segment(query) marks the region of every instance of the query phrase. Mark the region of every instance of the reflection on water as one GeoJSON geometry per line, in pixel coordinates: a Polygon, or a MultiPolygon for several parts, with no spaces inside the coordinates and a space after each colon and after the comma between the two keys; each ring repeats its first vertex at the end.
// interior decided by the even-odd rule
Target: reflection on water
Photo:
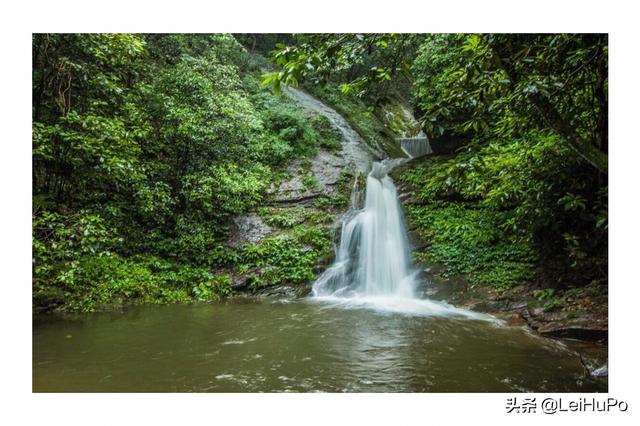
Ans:
{"type": "Polygon", "coordinates": [[[585,378],[579,355],[558,342],[533,336],[521,329],[498,325],[494,322],[455,316],[446,317],[406,314],[362,308],[348,309],[344,306],[308,301],[285,303],[186,305],[130,308],[122,312],[92,314],[69,318],[36,317],[34,321],[33,340],[33,391],[187,391],[240,392],[325,391],[400,392],[423,391],[448,392],[573,391],[580,392],[607,391],[606,379],[585,378]]]}

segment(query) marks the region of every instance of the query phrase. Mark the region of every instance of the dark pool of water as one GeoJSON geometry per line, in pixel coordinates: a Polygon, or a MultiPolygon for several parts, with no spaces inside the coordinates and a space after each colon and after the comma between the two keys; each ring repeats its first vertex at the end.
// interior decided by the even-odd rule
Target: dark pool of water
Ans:
{"type": "Polygon", "coordinates": [[[334,305],[300,300],[291,302],[236,303],[134,307],[117,312],[90,314],[65,318],[46,316],[35,317],[33,331],[33,391],[38,392],[58,391],[155,392],[311,392],[511,392],[515,391],[576,392],[607,391],[607,379],[586,378],[580,358],[574,350],[559,342],[535,336],[521,329],[468,318],[433,317],[385,312],[369,309],[347,309],[334,305]]]}

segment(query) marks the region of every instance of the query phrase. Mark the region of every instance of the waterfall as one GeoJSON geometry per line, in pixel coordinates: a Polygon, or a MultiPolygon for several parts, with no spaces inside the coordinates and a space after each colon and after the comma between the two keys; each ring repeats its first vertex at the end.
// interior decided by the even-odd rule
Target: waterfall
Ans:
{"type": "Polygon", "coordinates": [[[375,162],[367,178],[366,195],[363,209],[354,211],[342,225],[341,241],[337,253],[336,262],[316,282],[313,287],[313,294],[317,296],[348,296],[353,297],[376,296],[393,296],[409,298],[414,297],[414,272],[411,267],[409,247],[401,209],[393,181],[387,174],[391,162],[375,162]]]}
{"type": "MultiPolygon", "coordinates": [[[[386,159],[380,162],[371,162],[376,157],[383,157],[384,153],[369,147],[360,136],[338,112],[301,90],[288,87],[282,91],[310,114],[323,114],[342,135],[342,149],[340,155],[360,176],[367,173],[364,202],[359,179],[355,179],[351,197],[352,207],[342,222],[341,238],[336,250],[335,262],[313,283],[311,300],[334,303],[349,307],[372,307],[379,310],[415,315],[440,316],[458,316],[495,321],[493,317],[453,307],[445,302],[438,302],[420,298],[418,271],[412,264],[407,234],[394,182],[388,174],[392,168],[409,159],[386,159]]],[[[417,137],[426,140],[426,147],[430,148],[425,134],[421,133],[417,137]]]]}
{"type": "Polygon", "coordinates": [[[411,158],[416,158],[431,154],[433,153],[432,149],[430,145],[428,137],[422,132],[417,136],[409,138],[405,138],[399,139],[400,144],[403,151],[411,158]]]}
{"type": "MultiPolygon", "coordinates": [[[[438,316],[456,316],[498,322],[494,317],[454,307],[446,303],[419,298],[417,290],[417,276],[419,271],[413,267],[410,257],[410,249],[401,207],[393,180],[387,174],[394,166],[407,159],[387,160],[380,162],[374,162],[367,178],[365,201],[363,209],[356,205],[342,223],[341,239],[337,249],[335,262],[315,281],[312,289],[313,299],[339,303],[343,305],[372,307],[379,310],[415,315],[438,316]]],[[[354,184],[354,192],[352,199],[356,204],[358,199],[358,186],[354,184]]]]}

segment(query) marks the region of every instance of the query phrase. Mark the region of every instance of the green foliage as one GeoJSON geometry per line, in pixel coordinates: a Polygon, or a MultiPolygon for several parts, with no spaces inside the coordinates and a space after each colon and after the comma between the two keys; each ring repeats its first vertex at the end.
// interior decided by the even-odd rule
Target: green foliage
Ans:
{"type": "Polygon", "coordinates": [[[321,86],[317,85],[305,84],[304,88],[312,94],[323,100],[343,116],[362,138],[368,144],[377,150],[382,150],[392,157],[405,157],[395,141],[395,137],[401,135],[394,135],[391,131],[385,124],[385,119],[377,115],[384,115],[384,110],[380,108],[375,108],[358,97],[354,94],[341,92],[336,84],[330,83],[321,86]]]}
{"type": "Polygon", "coordinates": [[[34,266],[33,275],[34,284],[33,295],[36,305],[45,308],[55,307],[59,309],[87,311],[128,302],[140,303],[177,302],[188,301],[192,296],[202,300],[205,294],[196,290],[189,291],[189,286],[209,289],[208,298],[215,298],[230,294],[229,279],[215,276],[206,269],[173,262],[156,257],[140,256],[125,258],[115,253],[123,244],[123,240],[111,229],[107,228],[100,217],[85,211],[64,216],[42,210],[33,219],[33,262],[34,266]]]}
{"type": "Polygon", "coordinates": [[[538,290],[534,290],[532,294],[538,301],[543,301],[546,299],[551,298],[555,295],[555,290],[551,288],[547,288],[547,289],[538,290]]]}
{"type": "Polygon", "coordinates": [[[267,224],[283,229],[291,229],[297,224],[306,223],[314,225],[331,224],[335,220],[333,216],[313,209],[305,208],[292,207],[290,208],[262,208],[258,209],[258,213],[267,224]]]}
{"type": "Polygon", "coordinates": [[[54,259],[60,261],[71,259],[75,254],[100,256],[110,254],[110,250],[114,250],[122,241],[112,229],[107,228],[102,218],[87,211],[82,210],[76,213],[64,216],[59,214],[46,211],[41,211],[36,214],[33,219],[34,255],[39,258],[50,256],[54,259]]]}
{"type": "Polygon", "coordinates": [[[269,215],[266,221],[268,225],[275,226],[281,228],[292,228],[298,221],[293,217],[286,215],[275,214],[273,215],[269,215]]]}
{"type": "Polygon", "coordinates": [[[501,289],[533,278],[533,266],[542,261],[562,262],[567,266],[578,269],[589,270],[588,262],[600,263],[602,244],[606,244],[606,234],[598,230],[597,221],[606,198],[601,192],[593,195],[588,184],[592,176],[588,167],[570,154],[570,150],[556,135],[531,132],[522,138],[509,141],[491,141],[473,150],[447,158],[427,161],[416,167],[408,168],[400,179],[415,189],[415,196],[426,205],[409,208],[409,215],[432,246],[429,255],[435,260],[445,263],[452,271],[469,273],[479,282],[490,283],[501,289]],[[584,236],[585,230],[589,230],[589,241],[584,236]]]}
{"type": "Polygon", "coordinates": [[[322,210],[343,209],[349,205],[349,198],[341,194],[337,194],[332,196],[321,196],[316,199],[315,204],[316,207],[322,210]]]}
{"type": "Polygon", "coordinates": [[[65,293],[59,284],[65,284],[63,278],[71,270],[78,267],[78,259],[99,259],[113,256],[113,251],[119,247],[122,241],[112,229],[108,228],[99,216],[83,211],[64,216],[56,213],[45,211],[38,211],[33,218],[33,271],[34,299],[39,301],[40,305],[58,305],[64,303],[65,293]]]}
{"type": "Polygon", "coordinates": [[[276,136],[278,140],[290,147],[290,152],[298,156],[311,156],[316,153],[319,142],[319,134],[303,113],[289,104],[283,103],[269,109],[263,114],[265,126],[276,136]]]}
{"type": "Polygon", "coordinates": [[[314,277],[312,269],[315,258],[314,253],[306,251],[291,238],[267,238],[257,245],[251,245],[244,247],[242,257],[241,272],[251,271],[252,287],[256,288],[269,285],[275,285],[287,283],[301,283],[311,281],[314,277]]]}
{"type": "Polygon", "coordinates": [[[95,257],[91,256],[83,256],[71,262],[68,268],[64,270],[57,276],[55,281],[64,291],[64,296],[65,309],[74,310],[89,311],[102,306],[114,303],[120,303],[124,300],[141,300],[147,302],[153,301],[159,294],[158,284],[155,277],[147,268],[135,262],[125,260],[117,255],[95,257]]]}
{"type": "Polygon", "coordinates": [[[186,176],[183,189],[186,201],[191,205],[208,212],[213,215],[222,213],[231,214],[241,213],[257,206],[262,199],[263,192],[267,187],[270,175],[268,167],[258,164],[241,169],[234,163],[212,164],[206,173],[186,176]]]}
{"type": "Polygon", "coordinates": [[[324,256],[330,254],[331,250],[331,237],[326,228],[317,226],[302,224],[304,225],[297,226],[294,230],[293,235],[297,242],[309,247],[316,251],[320,255],[324,256]]]}
{"type": "Polygon", "coordinates": [[[116,306],[126,303],[165,303],[186,302],[192,300],[215,300],[231,294],[229,275],[215,275],[205,269],[186,265],[180,265],[157,258],[149,257],[138,257],[125,259],[115,254],[102,256],[82,256],[72,261],[50,281],[44,282],[34,288],[34,298],[38,301],[57,305],[59,309],[75,311],[90,311],[111,306],[116,306]]]}
{"type": "Polygon", "coordinates": [[[251,62],[245,49],[230,35],[36,34],[33,38],[33,195],[34,304],[46,308],[89,310],[129,301],[154,302],[216,299],[230,294],[230,278],[212,272],[235,266],[241,253],[224,245],[230,216],[253,210],[262,203],[267,189],[290,160],[315,154],[322,135],[332,145],[334,135],[316,119],[309,118],[285,99],[260,88],[258,70],[251,62]]]}
{"type": "Polygon", "coordinates": [[[340,151],[342,147],[342,136],[340,132],[332,126],[331,122],[325,115],[317,114],[311,118],[311,123],[318,133],[320,144],[320,146],[331,152],[335,153],[340,151]]]}
{"type": "Polygon", "coordinates": [[[402,178],[408,183],[421,185],[417,194],[420,199],[427,201],[437,199],[454,199],[458,197],[466,201],[474,201],[479,205],[502,213],[502,219],[499,224],[500,228],[514,234],[527,235],[540,239],[551,233],[557,236],[561,230],[576,230],[582,225],[576,222],[577,217],[594,224],[600,206],[594,203],[590,212],[586,211],[587,196],[593,199],[585,184],[591,178],[589,172],[576,158],[571,156],[568,147],[560,142],[558,137],[552,134],[531,133],[524,137],[507,142],[490,142],[476,151],[460,154],[446,161],[427,165],[408,171],[402,178]]]}
{"type": "Polygon", "coordinates": [[[395,137],[401,138],[406,137],[413,137],[419,134],[421,127],[419,123],[408,116],[405,105],[400,101],[390,101],[380,105],[379,109],[382,113],[381,118],[385,125],[395,137]]]}
{"type": "Polygon", "coordinates": [[[192,293],[196,299],[200,301],[217,300],[221,296],[227,296],[231,294],[231,279],[229,275],[225,274],[213,277],[208,280],[199,283],[192,288],[192,293]]]}
{"type": "Polygon", "coordinates": [[[276,48],[272,53],[272,60],[279,67],[279,71],[263,74],[263,84],[270,87],[278,94],[281,84],[296,86],[305,79],[316,85],[331,78],[344,81],[340,86],[341,92],[361,97],[375,89],[379,92],[384,92],[393,78],[397,76],[408,76],[410,61],[418,41],[424,37],[416,34],[296,34],[296,43],[288,45],[276,44],[276,48]]]}
{"type": "Polygon", "coordinates": [[[570,193],[567,193],[566,195],[558,200],[558,203],[563,206],[565,211],[573,211],[575,212],[580,211],[584,211],[586,208],[585,200],[582,196],[570,193]]]}
{"type": "Polygon", "coordinates": [[[476,282],[492,285],[499,289],[505,289],[531,278],[531,267],[535,257],[534,250],[530,242],[505,235],[498,226],[501,217],[490,209],[467,207],[457,204],[435,203],[428,206],[412,206],[408,211],[411,221],[419,225],[422,237],[431,242],[431,248],[428,254],[431,259],[446,265],[450,272],[470,274],[476,282]]]}
{"type": "Polygon", "coordinates": [[[319,188],[320,183],[317,177],[311,173],[304,176],[303,180],[303,184],[305,188],[314,190],[319,188]]]}
{"type": "Polygon", "coordinates": [[[517,137],[532,129],[553,130],[576,155],[601,171],[606,172],[608,147],[607,124],[608,79],[607,36],[602,34],[542,34],[520,35],[494,34],[473,34],[469,35],[442,35],[430,36],[419,49],[413,69],[418,87],[416,101],[424,112],[423,123],[428,134],[436,139],[441,136],[473,136],[479,139],[517,137]]]}
{"type": "Polygon", "coordinates": [[[220,241],[224,236],[224,230],[215,222],[207,222],[198,217],[177,216],[174,231],[174,237],[165,236],[153,231],[146,236],[148,244],[137,246],[137,251],[142,252],[152,253],[177,262],[186,262],[210,268],[232,264],[236,259],[236,253],[220,241]]]}
{"type": "Polygon", "coordinates": [[[552,311],[558,307],[563,305],[563,300],[557,296],[555,289],[551,288],[545,288],[547,289],[535,290],[532,293],[533,297],[541,304],[544,311],[552,311]]]}
{"type": "Polygon", "coordinates": [[[291,208],[278,209],[274,208],[262,208],[258,209],[258,213],[263,220],[269,225],[279,228],[290,229],[299,223],[305,220],[303,209],[293,207],[291,208]]]}

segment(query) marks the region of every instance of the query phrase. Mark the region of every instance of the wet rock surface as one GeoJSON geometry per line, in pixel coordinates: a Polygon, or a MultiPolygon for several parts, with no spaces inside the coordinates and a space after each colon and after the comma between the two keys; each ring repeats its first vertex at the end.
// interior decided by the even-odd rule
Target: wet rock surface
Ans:
{"type": "Polygon", "coordinates": [[[430,297],[445,300],[452,304],[476,311],[489,313],[499,317],[511,324],[523,324],[540,334],[549,337],[568,339],[576,339],[604,344],[608,343],[608,320],[606,312],[591,309],[580,300],[576,300],[571,304],[566,304],[549,309],[539,306],[540,302],[531,296],[531,291],[528,286],[522,285],[503,292],[499,292],[489,286],[473,285],[463,276],[442,277],[438,274],[444,270],[443,266],[439,266],[430,270],[425,279],[427,283],[425,287],[430,288],[430,297]]]}
{"type": "Polygon", "coordinates": [[[607,377],[608,375],[608,365],[604,365],[600,367],[590,372],[593,377],[607,377]]]}
{"type": "Polygon", "coordinates": [[[310,286],[302,286],[282,285],[280,286],[267,287],[256,291],[255,295],[259,300],[272,299],[282,299],[286,300],[299,298],[308,295],[310,291],[310,286]]]}
{"type": "Polygon", "coordinates": [[[256,243],[266,236],[272,233],[274,229],[265,223],[260,216],[255,213],[249,213],[235,217],[232,222],[230,229],[229,246],[236,247],[248,243],[256,243]]]}
{"type": "Polygon", "coordinates": [[[554,337],[585,340],[606,344],[608,340],[608,320],[598,316],[590,312],[581,312],[578,317],[574,317],[568,312],[564,310],[553,312],[546,312],[542,309],[524,309],[521,314],[529,326],[541,334],[550,337],[554,337]]]}
{"type": "MultiPolygon", "coordinates": [[[[326,116],[333,127],[342,134],[341,149],[335,153],[319,147],[315,157],[291,161],[286,170],[286,178],[274,185],[267,191],[269,204],[275,208],[299,208],[317,212],[315,205],[317,199],[321,197],[331,197],[338,194],[341,176],[345,173],[355,176],[368,173],[372,160],[382,155],[370,148],[358,134],[339,113],[303,91],[288,87],[283,90],[284,95],[289,97],[310,115],[320,114],[326,116]]],[[[230,228],[228,244],[233,247],[238,247],[248,243],[258,243],[266,237],[288,234],[289,230],[277,229],[269,225],[256,213],[247,213],[233,219],[230,228]]],[[[242,273],[232,273],[232,288],[239,292],[250,292],[262,298],[284,298],[305,296],[310,290],[310,286],[288,286],[268,287],[261,289],[252,289],[251,276],[261,271],[249,271],[242,273]]],[[[332,261],[333,256],[319,259],[313,272],[320,273],[332,261]]],[[[345,211],[333,211],[333,218],[337,223],[345,211]]]]}
{"type": "Polygon", "coordinates": [[[288,203],[302,201],[322,195],[330,196],[334,194],[336,190],[336,185],[342,173],[347,165],[344,159],[340,155],[330,153],[321,149],[315,157],[311,159],[311,164],[308,174],[300,171],[303,168],[302,161],[294,161],[288,166],[287,171],[291,177],[270,189],[276,203],[288,203]],[[310,188],[304,179],[308,176],[313,176],[314,185],[310,188]]]}
{"type": "Polygon", "coordinates": [[[360,136],[339,113],[303,91],[289,87],[283,89],[284,94],[292,99],[302,107],[306,111],[311,114],[321,114],[328,118],[334,128],[339,131],[342,136],[342,148],[340,154],[344,160],[346,165],[348,165],[361,173],[368,173],[372,160],[382,158],[385,156],[382,152],[370,148],[360,136]]]}

